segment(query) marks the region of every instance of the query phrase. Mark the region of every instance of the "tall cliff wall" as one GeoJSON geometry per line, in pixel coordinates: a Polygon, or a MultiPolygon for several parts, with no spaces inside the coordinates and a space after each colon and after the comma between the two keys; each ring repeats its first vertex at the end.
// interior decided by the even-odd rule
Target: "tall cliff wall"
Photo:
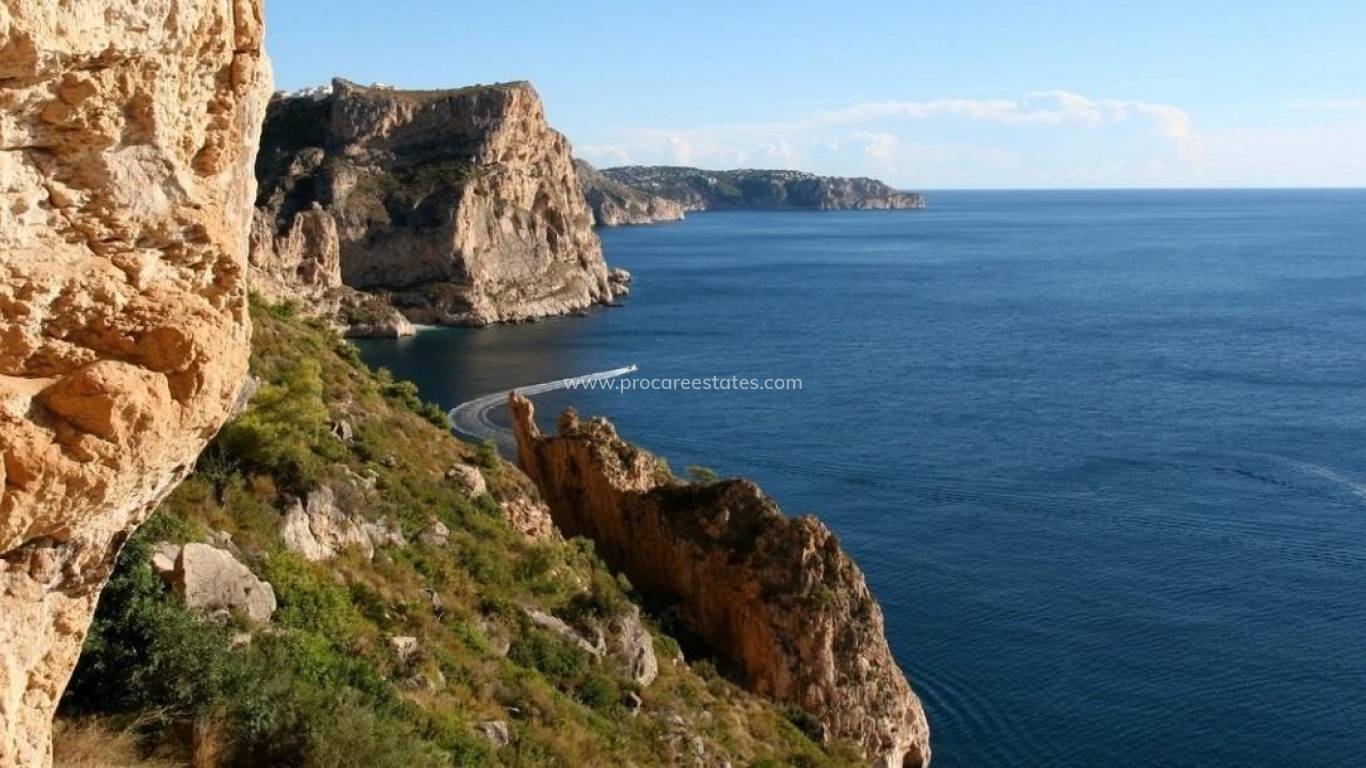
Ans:
{"type": "Polygon", "coordinates": [[[660,460],[620,439],[611,424],[600,418],[582,423],[570,412],[561,418],[558,437],[544,437],[536,426],[531,402],[515,394],[510,398],[520,464],[549,504],[556,525],[568,536],[582,535],[594,541],[600,555],[646,593],[670,602],[688,628],[740,669],[749,688],[765,696],[798,705],[820,719],[830,734],[859,743],[871,764],[880,768],[928,766],[930,755],[927,724],[921,705],[893,658],[885,638],[882,614],[860,571],[827,528],[813,517],[788,518],[753,484],[739,479],[700,486],[679,483],[660,460]]]}
{"type": "Polygon", "coordinates": [[[254,194],[252,167],[271,77],[263,49],[260,0],[149,0],[145,2],[8,0],[0,6],[0,397],[0,767],[48,765],[51,716],[77,658],[96,601],[123,541],[196,458],[230,411],[246,371],[249,334],[246,281],[246,241],[254,194]]]}
{"type": "Polygon", "coordinates": [[[272,100],[257,168],[261,187],[252,261],[259,271],[287,287],[294,284],[332,289],[339,284],[385,296],[414,322],[478,325],[567,313],[610,301],[613,295],[591,217],[578,184],[567,140],[547,125],[539,97],[527,82],[439,91],[408,91],[363,87],[337,79],[327,91],[272,100]]]}

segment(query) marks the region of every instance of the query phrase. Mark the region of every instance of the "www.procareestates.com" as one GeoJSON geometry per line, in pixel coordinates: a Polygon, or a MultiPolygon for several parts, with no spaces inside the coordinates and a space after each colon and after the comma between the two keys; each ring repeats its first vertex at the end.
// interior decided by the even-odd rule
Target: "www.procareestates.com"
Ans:
{"type": "Polygon", "coordinates": [[[713,375],[704,377],[635,377],[603,378],[569,382],[569,389],[605,390],[622,393],[636,391],[712,391],[716,392],[775,391],[802,391],[803,379],[794,377],[748,377],[736,375],[724,376],[713,375]]]}

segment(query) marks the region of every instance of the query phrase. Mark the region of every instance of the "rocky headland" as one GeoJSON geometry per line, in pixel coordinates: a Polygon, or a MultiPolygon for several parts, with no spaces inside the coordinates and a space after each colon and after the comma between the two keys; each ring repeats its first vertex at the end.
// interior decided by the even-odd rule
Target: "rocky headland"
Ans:
{"type": "Polygon", "coordinates": [[[548,126],[536,90],[524,82],[435,91],[404,91],[335,80],[329,88],[276,97],[270,103],[257,168],[260,190],[252,236],[252,261],[259,291],[273,298],[292,297],[335,316],[355,333],[397,335],[407,332],[404,323],[483,325],[570,313],[611,301],[615,295],[565,138],[548,126]]]}
{"type": "Polygon", "coordinates": [[[0,100],[3,104],[0,205],[0,766],[48,766],[52,715],[74,666],[102,589],[127,538],[192,467],[202,448],[229,415],[247,371],[249,335],[246,244],[255,186],[252,169],[270,84],[260,0],[131,3],[10,0],[0,7],[0,100]]]}
{"type": "Polygon", "coordinates": [[[612,227],[682,220],[685,216],[685,210],[679,202],[645,192],[604,175],[584,160],[575,160],[577,175],[585,197],[593,213],[594,223],[599,226],[612,227]]]}
{"type": "Polygon", "coordinates": [[[561,416],[557,437],[542,436],[530,401],[514,393],[510,399],[520,467],[540,489],[557,527],[567,535],[592,539],[599,554],[646,594],[668,603],[684,625],[738,670],[747,687],[762,695],[799,706],[819,719],[829,736],[857,742],[871,765],[888,768],[929,765],[928,725],[919,701],[892,656],[885,637],[882,613],[859,569],[827,528],[813,517],[789,518],[755,485],[742,479],[689,485],[676,479],[661,460],[621,439],[606,419],[579,421],[572,411],[561,416]]]}
{"type": "Polygon", "coordinates": [[[925,197],[919,193],[899,191],[875,179],[821,176],[799,171],[750,169],[718,171],[676,166],[624,166],[599,170],[600,175],[633,189],[641,196],[662,198],[675,202],[686,211],[722,210],[860,210],[921,209],[926,207],[925,197]]]}

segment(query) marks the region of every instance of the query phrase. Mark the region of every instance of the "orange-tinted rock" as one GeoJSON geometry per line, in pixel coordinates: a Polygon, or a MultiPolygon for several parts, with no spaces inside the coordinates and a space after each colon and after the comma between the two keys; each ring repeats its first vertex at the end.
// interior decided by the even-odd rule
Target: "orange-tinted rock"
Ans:
{"type": "Polygon", "coordinates": [[[557,438],[540,434],[530,402],[514,393],[511,403],[520,464],[549,504],[556,526],[566,535],[593,539],[599,554],[647,594],[670,602],[686,627],[739,669],[744,683],[754,692],[802,707],[823,722],[829,734],[859,743],[873,766],[925,766],[929,761],[928,727],[921,705],[893,658],[885,637],[882,613],[861,572],[830,531],[814,517],[789,518],[754,484],[740,479],[703,485],[684,484],[673,477],[661,460],[619,438],[611,424],[599,418],[582,423],[571,414],[561,419],[557,438]]]}
{"type": "Polygon", "coordinates": [[[147,2],[8,0],[0,7],[0,357],[0,738],[0,766],[43,766],[49,762],[49,722],[81,648],[94,605],[123,541],[187,470],[226,417],[246,373],[249,336],[246,281],[246,239],[254,195],[253,163],[271,77],[263,49],[260,0],[151,0],[147,2]]]}

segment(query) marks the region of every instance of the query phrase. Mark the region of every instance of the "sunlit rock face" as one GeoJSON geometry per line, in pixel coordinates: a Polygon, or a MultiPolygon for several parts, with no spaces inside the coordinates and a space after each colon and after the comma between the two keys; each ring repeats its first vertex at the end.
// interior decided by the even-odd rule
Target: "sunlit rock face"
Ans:
{"type": "Polygon", "coordinates": [[[776,700],[800,706],[820,720],[829,735],[860,744],[870,764],[879,768],[925,767],[930,761],[928,726],[921,704],[895,661],[886,640],[882,611],[867,586],[862,573],[824,524],[812,517],[789,518],[754,484],[744,479],[689,485],[675,479],[661,460],[619,438],[612,424],[600,418],[581,422],[570,412],[561,418],[557,436],[547,438],[538,431],[531,402],[514,393],[510,401],[520,466],[537,485],[550,508],[555,524],[565,535],[591,538],[599,555],[657,601],[666,603],[690,631],[740,670],[748,689],[776,700]]]}
{"type": "MultiPolygon", "coordinates": [[[[276,97],[271,103],[257,170],[261,186],[252,260],[262,283],[313,304],[322,295],[327,313],[337,314],[335,298],[361,291],[387,300],[413,322],[460,325],[512,322],[574,312],[613,299],[607,270],[566,139],[547,124],[539,95],[525,82],[432,91],[408,91],[336,81],[328,88],[276,97]]],[[[340,306],[342,324],[355,325],[346,307],[340,306]]]]}
{"type": "Polygon", "coordinates": [[[47,766],[51,716],[78,656],[98,596],[123,541],[190,466],[228,414],[246,373],[250,327],[247,313],[246,244],[255,190],[252,170],[270,84],[260,0],[67,0],[6,0],[0,7],[0,390],[0,766],[47,766]]]}

